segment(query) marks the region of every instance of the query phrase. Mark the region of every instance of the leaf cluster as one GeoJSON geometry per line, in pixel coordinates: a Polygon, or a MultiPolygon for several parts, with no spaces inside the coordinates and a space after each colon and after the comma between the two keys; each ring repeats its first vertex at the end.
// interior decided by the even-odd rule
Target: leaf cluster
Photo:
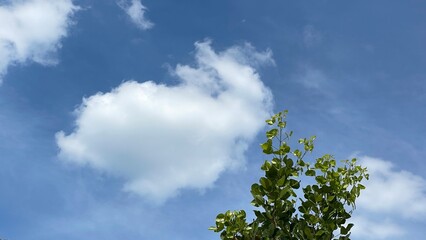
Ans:
{"type": "Polygon", "coordinates": [[[289,144],[293,132],[285,132],[287,110],[273,116],[265,122],[271,127],[266,133],[266,142],[261,145],[263,152],[271,158],[262,164],[261,169],[265,174],[260,178],[258,183],[254,183],[251,187],[251,193],[253,197],[251,204],[257,208],[253,211],[256,217],[252,222],[246,222],[246,214],[245,210],[231,211],[217,215],[216,220],[216,225],[208,229],[219,233],[222,240],[275,240],[282,239],[297,240],[304,239],[339,240],[350,239],[350,231],[353,226],[348,220],[356,207],[355,202],[364,186],[360,183],[364,179],[368,179],[367,169],[357,165],[356,159],[345,160],[338,164],[332,155],[327,154],[317,159],[312,163],[305,160],[306,154],[313,152],[315,137],[299,139],[300,148],[292,150],[289,144]],[[302,179],[307,182],[302,185],[302,179]]]}

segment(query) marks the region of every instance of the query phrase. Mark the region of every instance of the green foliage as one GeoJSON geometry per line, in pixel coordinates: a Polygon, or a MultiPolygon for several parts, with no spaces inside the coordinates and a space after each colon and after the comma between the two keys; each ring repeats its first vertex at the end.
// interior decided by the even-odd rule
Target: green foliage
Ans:
{"type": "Polygon", "coordinates": [[[364,179],[368,179],[367,169],[356,164],[356,159],[346,160],[339,166],[333,156],[327,154],[319,158],[313,163],[305,161],[305,155],[313,151],[315,137],[300,139],[301,149],[292,150],[288,144],[293,132],[285,133],[287,111],[276,114],[265,122],[272,128],[266,132],[267,141],[260,145],[264,153],[273,159],[265,161],[261,168],[265,172],[265,176],[260,178],[259,183],[252,184],[251,191],[253,198],[251,204],[257,208],[253,211],[256,217],[250,224],[246,220],[246,214],[245,210],[231,211],[217,215],[216,220],[216,225],[208,229],[219,232],[222,240],[276,240],[280,239],[299,240],[303,239],[310,240],[316,239],[325,240],[335,239],[339,240],[350,239],[350,231],[354,224],[347,222],[356,206],[355,202],[364,186],[360,182],[364,179]],[[302,175],[307,183],[315,182],[315,184],[301,184],[302,175]]]}

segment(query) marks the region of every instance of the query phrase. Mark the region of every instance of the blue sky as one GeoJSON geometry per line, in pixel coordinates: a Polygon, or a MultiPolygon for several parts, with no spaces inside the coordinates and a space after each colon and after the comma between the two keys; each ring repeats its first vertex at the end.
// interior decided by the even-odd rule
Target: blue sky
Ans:
{"type": "Polygon", "coordinates": [[[295,138],[317,135],[316,148],[312,158],[331,152],[338,160],[355,156],[370,169],[371,178],[353,217],[355,224],[353,239],[421,239],[426,233],[426,167],[424,163],[426,138],[426,54],[424,50],[426,39],[425,1],[251,1],[244,0],[226,1],[78,0],[0,0],[0,236],[11,240],[138,239],[175,239],[196,240],[219,239],[218,235],[207,230],[218,213],[230,209],[250,209],[250,185],[261,176],[260,165],[265,159],[258,146],[264,139],[264,119],[274,112],[289,109],[289,128],[295,132],[295,138]]]}

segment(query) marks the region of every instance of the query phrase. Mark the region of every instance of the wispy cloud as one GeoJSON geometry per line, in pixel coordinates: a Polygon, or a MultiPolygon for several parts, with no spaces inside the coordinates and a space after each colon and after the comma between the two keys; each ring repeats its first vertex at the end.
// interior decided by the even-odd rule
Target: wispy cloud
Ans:
{"type": "Polygon", "coordinates": [[[304,27],[303,34],[303,43],[304,43],[306,47],[312,47],[318,44],[322,41],[323,37],[321,33],[312,25],[307,25],[304,27]]]}
{"type": "Polygon", "coordinates": [[[365,182],[366,188],[361,194],[357,204],[358,208],[357,217],[353,220],[355,221],[354,234],[365,239],[398,239],[408,231],[401,222],[408,220],[415,221],[421,221],[426,220],[426,180],[420,176],[404,170],[397,170],[391,162],[366,156],[363,156],[359,158],[362,165],[367,167],[370,174],[370,180],[365,182]]]}
{"type": "Polygon", "coordinates": [[[310,65],[306,64],[300,65],[298,70],[292,77],[292,81],[293,81],[301,85],[308,90],[316,93],[320,94],[329,98],[333,98],[333,92],[334,88],[332,84],[332,80],[325,72],[320,69],[310,65]]]}
{"type": "Polygon", "coordinates": [[[210,41],[196,43],[196,66],[178,65],[173,72],[180,80],[179,85],[169,86],[148,82],[140,83],[133,81],[127,81],[108,93],[100,93],[85,99],[82,104],[76,111],[76,128],[69,136],[60,131],[56,137],[60,150],[60,158],[83,165],[87,164],[94,168],[126,179],[125,190],[134,192],[154,202],[160,203],[178,193],[181,188],[203,189],[211,186],[223,171],[244,165],[244,154],[249,144],[263,126],[263,120],[270,115],[272,96],[269,89],[265,87],[254,67],[260,64],[273,63],[271,51],[257,52],[251,45],[235,46],[218,53],[213,50],[210,41]]]}
{"type": "Polygon", "coordinates": [[[16,64],[24,63],[28,61],[33,61],[45,65],[51,65],[57,63],[55,56],[56,51],[61,47],[60,40],[67,35],[68,28],[72,24],[71,17],[78,8],[71,0],[34,0],[18,1],[14,1],[0,2],[0,83],[9,66],[16,64]]]}
{"type": "Polygon", "coordinates": [[[142,4],[140,0],[119,0],[117,3],[127,14],[132,22],[139,28],[143,30],[151,29],[154,25],[151,21],[146,18],[145,15],[147,8],[142,4]]]}
{"type": "Polygon", "coordinates": [[[310,66],[303,66],[300,72],[295,79],[300,83],[307,88],[317,90],[322,90],[327,82],[327,78],[325,74],[320,70],[312,67],[310,66]]]}

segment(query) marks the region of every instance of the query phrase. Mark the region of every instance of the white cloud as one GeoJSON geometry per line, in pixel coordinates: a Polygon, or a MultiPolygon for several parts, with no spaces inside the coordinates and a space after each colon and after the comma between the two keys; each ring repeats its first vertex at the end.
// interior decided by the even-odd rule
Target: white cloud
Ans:
{"type": "Polygon", "coordinates": [[[250,45],[232,47],[222,52],[215,52],[208,41],[196,43],[196,66],[178,65],[173,72],[180,80],[179,84],[172,86],[157,84],[151,81],[142,83],[128,81],[107,93],[100,93],[85,99],[76,112],[77,118],[75,131],[68,135],[60,132],[56,135],[57,143],[60,148],[60,158],[83,165],[87,164],[94,168],[126,179],[125,190],[134,192],[154,202],[161,202],[174,195],[182,188],[202,189],[211,186],[223,171],[244,165],[244,154],[249,144],[264,124],[264,119],[270,115],[272,96],[268,88],[264,86],[254,67],[260,64],[273,63],[271,51],[259,53],[250,45]]]}
{"type": "Polygon", "coordinates": [[[71,0],[13,0],[6,3],[0,3],[0,81],[6,73],[9,66],[20,63],[24,63],[28,61],[33,61],[45,65],[55,64],[57,60],[54,56],[57,50],[61,47],[60,40],[67,35],[67,29],[73,23],[70,19],[74,12],[79,8],[73,4],[71,0]]]}
{"type": "Polygon", "coordinates": [[[366,156],[359,157],[361,165],[367,167],[371,179],[363,183],[367,188],[362,192],[360,197],[357,201],[357,208],[356,214],[353,220],[355,224],[353,234],[361,239],[399,239],[408,233],[407,227],[404,223],[410,220],[414,223],[426,219],[426,180],[423,178],[410,172],[402,170],[397,170],[391,162],[366,156]]]}
{"type": "Polygon", "coordinates": [[[141,2],[140,0],[119,0],[117,3],[127,14],[130,18],[133,23],[139,28],[143,30],[146,30],[151,28],[155,25],[145,17],[145,13],[147,9],[141,2]]]}
{"type": "Polygon", "coordinates": [[[395,170],[393,164],[390,162],[375,158],[367,157],[360,157],[362,164],[366,166],[372,178],[366,183],[367,189],[364,191],[359,199],[358,204],[360,207],[372,212],[391,214],[411,219],[422,218],[426,218],[426,180],[419,176],[407,171],[401,170],[395,170]]]}
{"type": "Polygon", "coordinates": [[[406,234],[405,230],[402,228],[400,224],[397,224],[388,220],[373,221],[367,218],[361,217],[355,217],[351,220],[354,224],[352,232],[353,236],[355,236],[359,239],[370,239],[374,240],[381,239],[399,239],[406,234]]]}

